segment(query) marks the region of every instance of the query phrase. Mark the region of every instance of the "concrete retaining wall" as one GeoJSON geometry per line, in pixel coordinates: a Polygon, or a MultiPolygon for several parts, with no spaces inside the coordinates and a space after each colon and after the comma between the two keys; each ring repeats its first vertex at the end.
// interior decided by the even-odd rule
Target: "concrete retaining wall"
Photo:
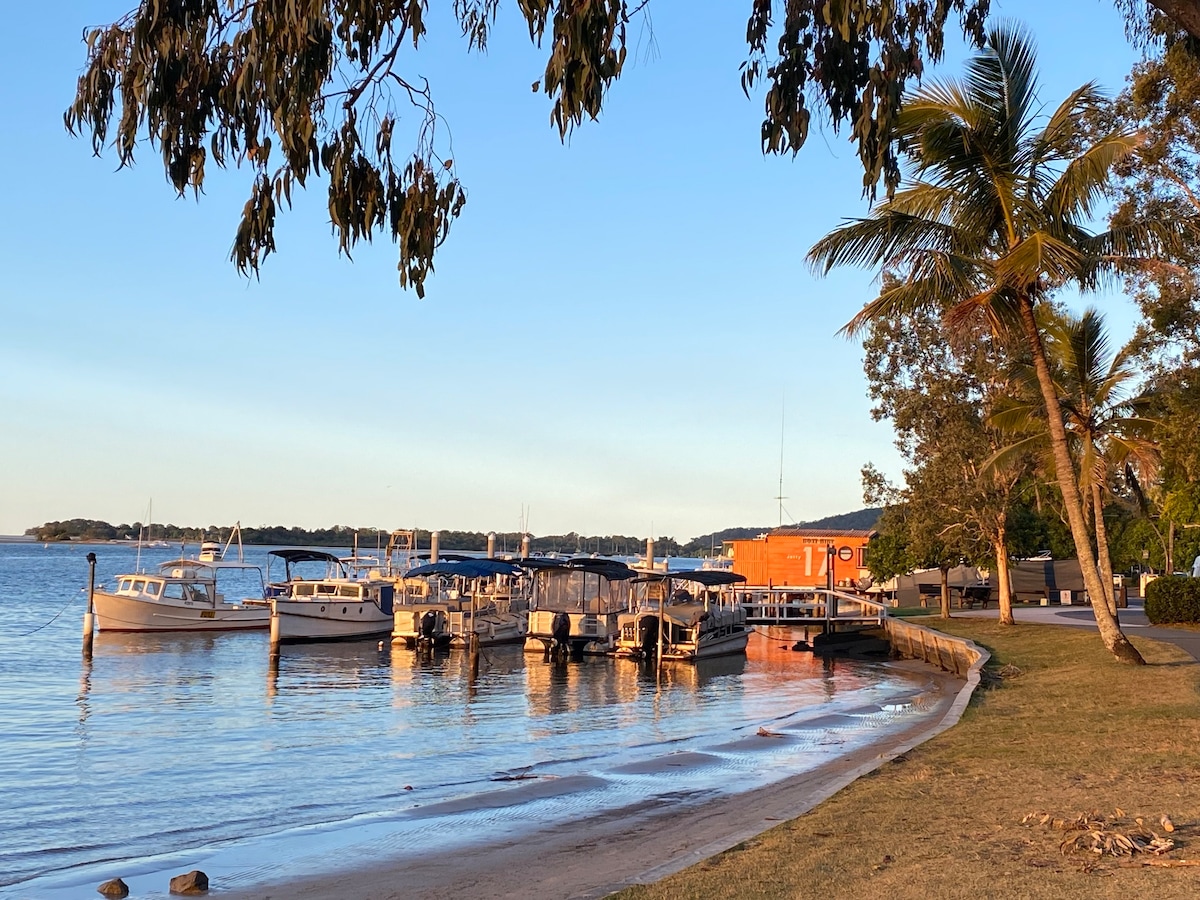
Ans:
{"type": "Polygon", "coordinates": [[[904,658],[919,659],[960,676],[967,677],[974,674],[977,679],[979,670],[990,657],[989,653],[968,640],[943,634],[932,629],[895,617],[888,617],[885,627],[894,652],[904,658]]]}

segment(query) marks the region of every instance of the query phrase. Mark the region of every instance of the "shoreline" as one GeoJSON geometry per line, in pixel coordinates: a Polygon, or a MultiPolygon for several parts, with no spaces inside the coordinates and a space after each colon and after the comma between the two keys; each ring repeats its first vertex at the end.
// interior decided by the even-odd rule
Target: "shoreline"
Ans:
{"type": "MultiPolygon", "coordinates": [[[[642,803],[514,837],[503,837],[448,852],[429,850],[372,861],[357,868],[304,876],[271,884],[222,888],[219,875],[209,870],[216,891],[230,900],[341,900],[345,898],[423,898],[433,900],[485,895],[494,898],[598,898],[630,886],[651,883],[738,845],[778,825],[801,816],[849,784],[956,724],[978,681],[959,678],[920,663],[902,662],[889,664],[927,678],[932,683],[930,717],[801,774],[761,789],[699,801],[685,791],[648,797],[642,803]]],[[[354,855],[366,861],[371,847],[358,846],[354,855]]]]}

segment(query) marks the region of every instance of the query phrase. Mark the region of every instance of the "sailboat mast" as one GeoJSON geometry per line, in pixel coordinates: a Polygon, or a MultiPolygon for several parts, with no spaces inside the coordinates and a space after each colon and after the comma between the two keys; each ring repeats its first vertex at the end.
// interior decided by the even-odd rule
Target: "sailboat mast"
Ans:
{"type": "Polygon", "coordinates": [[[784,510],[782,499],[786,499],[782,493],[783,487],[784,455],[784,446],[786,415],[786,400],[785,396],[781,401],[781,428],[780,451],[779,480],[777,500],[778,506],[779,526],[782,527],[784,510]]]}

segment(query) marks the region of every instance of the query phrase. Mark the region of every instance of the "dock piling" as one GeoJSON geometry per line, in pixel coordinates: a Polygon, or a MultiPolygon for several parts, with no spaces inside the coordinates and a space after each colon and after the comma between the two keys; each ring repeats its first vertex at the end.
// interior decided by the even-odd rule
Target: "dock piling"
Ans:
{"type": "Polygon", "coordinates": [[[86,557],[89,567],[88,603],[83,619],[83,640],[82,649],[83,657],[88,660],[92,659],[94,634],[94,605],[95,569],[97,558],[94,552],[89,552],[86,557]]]}

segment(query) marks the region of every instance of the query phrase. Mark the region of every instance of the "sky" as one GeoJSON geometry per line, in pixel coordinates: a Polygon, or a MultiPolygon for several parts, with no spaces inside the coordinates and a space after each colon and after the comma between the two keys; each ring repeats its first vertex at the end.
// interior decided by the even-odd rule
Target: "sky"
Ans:
{"type": "MultiPolygon", "coordinates": [[[[630,59],[601,116],[562,142],[549,123],[550,101],[530,88],[545,66],[513,3],[503,4],[487,53],[471,55],[437,2],[428,45],[405,59],[404,72],[429,78],[469,200],[440,250],[423,300],[397,286],[395,248],[386,237],[339,257],[319,184],[277,219],[277,246],[256,280],[242,278],[227,260],[250,173],[210,169],[201,200],[176,197],[149,145],[133,168],[118,171],[112,151],[94,158],[89,140],[67,135],[62,121],[85,57],[81,31],[122,16],[133,0],[66,0],[55,5],[13,4],[0,39],[0,180],[5,214],[0,221],[0,535],[71,517],[127,523],[146,519],[183,526],[219,525],[392,528],[671,536],[681,541],[722,528],[810,520],[862,507],[860,468],[869,461],[896,478],[902,469],[888,424],[871,422],[860,346],[835,334],[877,290],[876,272],[846,270],[817,278],[804,263],[807,248],[846,218],[867,214],[854,146],[823,125],[796,158],[764,157],[759,146],[762,94],[743,97],[738,80],[749,3],[653,0],[651,41],[643,28],[630,32],[630,59]]],[[[1089,79],[1117,92],[1135,59],[1120,18],[1107,0],[993,2],[996,16],[1022,20],[1036,34],[1046,106],[1089,79]]],[[[958,74],[965,50],[954,41],[931,76],[958,74]]],[[[1133,319],[1127,300],[1101,297],[1115,330],[1133,319]]]]}

